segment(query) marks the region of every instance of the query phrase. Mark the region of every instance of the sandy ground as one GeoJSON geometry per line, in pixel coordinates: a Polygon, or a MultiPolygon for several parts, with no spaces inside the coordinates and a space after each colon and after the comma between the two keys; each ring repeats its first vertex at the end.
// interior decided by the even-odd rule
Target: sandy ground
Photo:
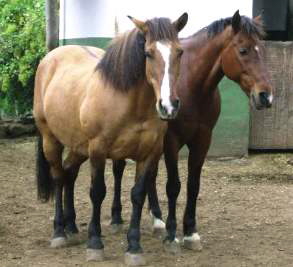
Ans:
{"type": "MultiPolygon", "coordinates": [[[[170,255],[164,252],[162,241],[152,236],[150,229],[150,220],[145,207],[142,222],[142,243],[149,266],[223,266],[228,267],[233,266],[293,266],[293,154],[267,154],[263,155],[252,155],[244,159],[207,161],[203,169],[201,189],[198,212],[198,228],[202,239],[203,249],[200,253],[183,249],[180,255],[170,255]]],[[[53,203],[43,204],[37,201],[34,173],[34,155],[35,147],[33,138],[12,140],[0,140],[0,267],[17,266],[123,266],[124,253],[126,245],[126,231],[130,216],[130,209],[129,192],[133,182],[134,164],[128,164],[123,183],[123,216],[126,222],[122,233],[116,234],[111,233],[109,226],[113,184],[110,162],[106,171],[108,194],[103,204],[102,219],[106,261],[99,263],[89,263],[85,261],[87,226],[89,220],[91,207],[88,195],[89,187],[89,173],[87,163],[83,166],[77,182],[76,198],[77,220],[80,231],[82,242],[74,246],[58,249],[49,249],[49,243],[52,233],[53,203]]],[[[181,237],[182,229],[182,215],[185,203],[186,165],[186,159],[181,159],[180,164],[180,172],[183,186],[178,202],[178,236],[181,237]]],[[[158,180],[158,188],[160,201],[165,219],[167,204],[165,193],[165,167],[161,164],[158,180]]]]}

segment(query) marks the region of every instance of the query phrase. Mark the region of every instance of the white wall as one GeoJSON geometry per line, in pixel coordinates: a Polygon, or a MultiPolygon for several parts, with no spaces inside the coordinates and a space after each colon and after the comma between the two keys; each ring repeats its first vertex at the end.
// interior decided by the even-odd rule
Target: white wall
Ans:
{"type": "Polygon", "coordinates": [[[114,27],[115,9],[114,5],[116,1],[112,0],[60,0],[60,22],[59,39],[81,38],[90,37],[112,37],[114,34],[114,27]]]}
{"type": "Polygon", "coordinates": [[[60,0],[60,39],[91,37],[113,37],[115,33],[114,25],[115,15],[117,18],[120,32],[133,28],[133,23],[125,16],[129,15],[142,20],[159,16],[169,17],[173,20],[177,19],[183,12],[188,12],[189,16],[189,22],[179,36],[187,36],[193,34],[201,28],[208,25],[216,19],[232,16],[238,8],[241,15],[246,15],[251,17],[252,13],[252,0],[182,0],[178,1],[164,0],[85,0],[60,0]]]}
{"type": "Polygon", "coordinates": [[[169,17],[173,20],[177,19],[183,12],[188,12],[189,16],[189,20],[186,26],[179,35],[182,37],[190,35],[194,33],[205,26],[218,19],[232,16],[237,9],[239,9],[241,15],[252,16],[252,0],[180,0],[178,1],[158,0],[136,1],[132,0],[126,0],[122,1],[119,1],[119,14],[117,11],[119,24],[121,31],[132,28],[132,26],[128,21],[127,15],[131,15],[139,19],[145,19],[157,16],[164,16],[169,17]]]}

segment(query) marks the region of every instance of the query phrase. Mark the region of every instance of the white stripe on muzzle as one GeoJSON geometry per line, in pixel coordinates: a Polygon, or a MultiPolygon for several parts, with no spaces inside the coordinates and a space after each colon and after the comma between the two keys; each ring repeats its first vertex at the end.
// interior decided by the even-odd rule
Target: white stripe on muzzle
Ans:
{"type": "Polygon", "coordinates": [[[161,95],[162,103],[161,101],[162,106],[167,110],[168,115],[171,115],[174,108],[170,100],[171,92],[171,90],[169,82],[169,72],[170,60],[171,48],[168,44],[160,42],[157,42],[157,48],[161,54],[165,64],[164,76],[163,77],[161,88],[161,95]]]}

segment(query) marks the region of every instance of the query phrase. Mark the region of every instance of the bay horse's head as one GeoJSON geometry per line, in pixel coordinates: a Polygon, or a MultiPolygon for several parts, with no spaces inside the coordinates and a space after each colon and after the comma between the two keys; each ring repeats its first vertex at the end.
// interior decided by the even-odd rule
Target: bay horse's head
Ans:
{"type": "Polygon", "coordinates": [[[240,16],[238,10],[230,20],[231,25],[230,30],[231,36],[230,41],[221,54],[221,65],[225,75],[239,84],[244,91],[250,98],[251,104],[257,109],[261,109],[271,107],[273,97],[272,92],[272,88],[267,70],[263,60],[263,46],[260,41],[260,38],[264,35],[260,16],[253,19],[252,20],[244,16],[240,16]]]}
{"type": "Polygon", "coordinates": [[[156,97],[156,105],[157,111],[161,119],[169,120],[175,118],[178,112],[180,105],[180,101],[177,95],[175,86],[179,73],[181,56],[183,52],[178,39],[178,32],[182,30],[186,24],[188,19],[187,13],[182,14],[176,21],[172,22],[167,18],[155,18],[144,22],[128,16],[143,35],[145,40],[144,48],[145,62],[145,75],[146,79],[153,89],[156,97]]]}

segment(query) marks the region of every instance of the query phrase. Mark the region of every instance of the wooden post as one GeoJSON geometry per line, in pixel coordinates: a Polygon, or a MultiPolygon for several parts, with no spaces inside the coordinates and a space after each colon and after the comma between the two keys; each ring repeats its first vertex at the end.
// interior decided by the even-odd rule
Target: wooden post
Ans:
{"type": "Polygon", "coordinates": [[[293,149],[293,99],[293,92],[292,88],[293,82],[293,42],[287,42],[265,41],[264,44],[266,49],[265,56],[265,63],[268,68],[268,71],[271,77],[272,85],[275,90],[272,108],[258,111],[251,109],[250,134],[249,149],[293,149]]]}
{"type": "Polygon", "coordinates": [[[59,36],[59,1],[57,0],[46,0],[46,42],[47,50],[50,51],[57,47],[58,46],[59,36]]]}
{"type": "Polygon", "coordinates": [[[288,28],[288,37],[290,38],[287,38],[291,41],[293,41],[293,0],[289,0],[289,13],[288,28]]]}

